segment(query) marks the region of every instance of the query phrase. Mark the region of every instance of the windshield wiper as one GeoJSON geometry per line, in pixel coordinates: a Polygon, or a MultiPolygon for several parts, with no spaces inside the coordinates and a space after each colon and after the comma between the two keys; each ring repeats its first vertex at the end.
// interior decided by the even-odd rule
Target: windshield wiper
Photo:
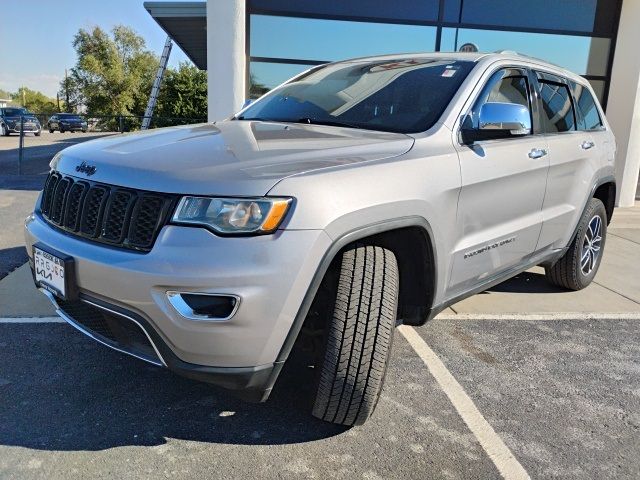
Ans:
{"type": "Polygon", "coordinates": [[[344,122],[335,121],[327,120],[321,120],[308,117],[304,117],[297,120],[291,123],[303,123],[310,124],[331,126],[344,127],[351,128],[360,129],[363,128],[357,125],[344,122]]]}

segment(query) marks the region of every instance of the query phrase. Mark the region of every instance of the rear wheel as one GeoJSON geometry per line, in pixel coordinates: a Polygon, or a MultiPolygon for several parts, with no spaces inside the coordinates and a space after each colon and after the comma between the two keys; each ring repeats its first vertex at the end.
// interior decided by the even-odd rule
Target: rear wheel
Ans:
{"type": "Polygon", "coordinates": [[[605,207],[599,199],[592,198],[589,202],[585,211],[580,220],[576,235],[567,252],[553,265],[545,269],[546,276],[549,282],[557,286],[573,290],[580,290],[589,285],[595,276],[601,261],[606,238],[607,218],[605,207]]]}
{"type": "Polygon", "coordinates": [[[357,245],[343,252],[341,262],[335,304],[327,330],[324,359],[320,367],[319,381],[313,408],[313,415],[325,421],[349,426],[363,424],[373,412],[382,389],[395,327],[399,285],[399,277],[396,259],[391,251],[380,247],[357,245]]]}
{"type": "Polygon", "coordinates": [[[63,127],[61,126],[59,126],[59,129],[60,133],[64,133],[65,131],[63,127]]]}

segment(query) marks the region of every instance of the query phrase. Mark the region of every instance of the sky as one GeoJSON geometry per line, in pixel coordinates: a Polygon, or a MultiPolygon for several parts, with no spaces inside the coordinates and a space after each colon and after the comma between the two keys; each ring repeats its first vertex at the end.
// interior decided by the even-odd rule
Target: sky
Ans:
{"type": "MultiPolygon", "coordinates": [[[[129,26],[145,39],[147,48],[160,56],[166,39],[166,34],[143,7],[143,0],[0,0],[0,89],[15,92],[21,86],[40,91],[51,97],[55,96],[65,71],[75,65],[76,57],[72,44],[73,37],[80,28],[88,29],[97,26],[109,30],[120,23],[129,26]]],[[[169,66],[175,66],[188,59],[175,43],[170,56],[169,66]]]]}
{"type": "MultiPolygon", "coordinates": [[[[66,69],[74,66],[76,59],[71,43],[79,28],[89,29],[96,25],[107,30],[118,24],[129,25],[146,40],[147,48],[160,55],[167,36],[143,7],[143,0],[0,0],[0,89],[14,92],[22,85],[54,97],[66,69]]],[[[434,51],[436,28],[429,26],[414,26],[252,15],[250,51],[253,56],[286,58],[323,61],[395,52],[434,51]]],[[[514,50],[550,61],[581,74],[588,73],[598,75],[606,73],[606,55],[610,40],[558,35],[460,29],[457,47],[467,42],[475,43],[481,51],[514,50]],[[594,56],[592,52],[605,52],[594,56]]],[[[251,73],[260,82],[271,88],[308,67],[304,65],[257,63],[251,64],[251,73]]],[[[442,51],[456,50],[455,28],[444,28],[442,35],[442,51]]],[[[170,66],[177,66],[179,62],[189,60],[175,43],[170,58],[170,66]]]]}

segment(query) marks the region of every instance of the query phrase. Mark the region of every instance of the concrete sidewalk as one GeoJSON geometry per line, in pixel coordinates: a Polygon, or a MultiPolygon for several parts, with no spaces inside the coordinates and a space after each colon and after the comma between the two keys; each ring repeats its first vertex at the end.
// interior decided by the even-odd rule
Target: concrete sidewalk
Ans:
{"type": "MultiPolygon", "coordinates": [[[[640,211],[640,202],[633,208],[616,210],[613,221],[610,226],[602,264],[594,282],[586,289],[578,292],[564,291],[550,285],[546,282],[542,268],[536,267],[487,291],[463,300],[445,311],[443,315],[466,314],[477,315],[503,314],[580,313],[640,313],[640,211]]],[[[54,312],[49,303],[34,287],[28,265],[24,265],[0,281],[0,317],[25,317],[52,316],[54,312]]]]}

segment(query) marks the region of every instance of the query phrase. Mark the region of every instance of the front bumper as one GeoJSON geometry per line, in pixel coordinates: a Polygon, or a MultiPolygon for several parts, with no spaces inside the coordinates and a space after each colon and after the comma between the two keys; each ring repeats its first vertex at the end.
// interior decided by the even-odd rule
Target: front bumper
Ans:
{"type": "Polygon", "coordinates": [[[121,312],[139,322],[158,350],[165,365],[178,373],[230,388],[252,388],[266,378],[279,360],[279,354],[322,258],[332,242],[321,230],[279,231],[272,235],[252,237],[219,237],[204,229],[169,225],[162,229],[152,250],[144,254],[88,242],[68,235],[48,225],[37,213],[26,219],[25,228],[27,251],[31,257],[33,244],[39,242],[73,258],[78,291],[81,298],[121,312]],[[185,318],[168,302],[167,291],[176,291],[238,295],[241,301],[236,313],[226,321],[204,321],[185,318]]]}
{"type": "MultiPolygon", "coordinates": [[[[41,126],[37,125],[24,125],[23,130],[23,132],[28,133],[36,133],[41,131],[41,126]]],[[[13,133],[20,133],[20,124],[18,123],[16,124],[11,126],[7,125],[6,126],[8,132],[13,133]]]]}

